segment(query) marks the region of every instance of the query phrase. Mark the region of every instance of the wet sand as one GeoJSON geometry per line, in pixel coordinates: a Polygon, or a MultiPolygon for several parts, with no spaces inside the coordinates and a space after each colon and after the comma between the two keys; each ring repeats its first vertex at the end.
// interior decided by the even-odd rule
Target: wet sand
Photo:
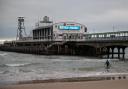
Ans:
{"type": "Polygon", "coordinates": [[[10,85],[1,87],[0,89],[128,89],[128,80],[103,80],[101,81],[91,81],[75,82],[62,82],[46,83],[42,83],[30,84],[26,84],[10,85]]]}

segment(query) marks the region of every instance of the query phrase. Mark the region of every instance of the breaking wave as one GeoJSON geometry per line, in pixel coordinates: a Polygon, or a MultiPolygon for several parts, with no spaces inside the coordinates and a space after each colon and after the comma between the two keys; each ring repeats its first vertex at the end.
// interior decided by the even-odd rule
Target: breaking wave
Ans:
{"type": "Polygon", "coordinates": [[[20,67],[30,65],[33,63],[16,63],[14,64],[1,64],[0,66],[5,67],[20,67]]]}
{"type": "Polygon", "coordinates": [[[13,67],[18,67],[23,66],[30,65],[30,63],[25,63],[21,64],[5,64],[6,66],[13,67]]]}
{"type": "Polygon", "coordinates": [[[6,56],[8,54],[6,53],[0,53],[0,56],[6,56]]]}

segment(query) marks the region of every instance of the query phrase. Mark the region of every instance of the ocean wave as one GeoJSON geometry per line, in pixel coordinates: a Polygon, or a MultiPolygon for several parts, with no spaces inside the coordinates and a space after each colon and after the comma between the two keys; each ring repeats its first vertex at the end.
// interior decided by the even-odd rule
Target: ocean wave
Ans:
{"type": "Polygon", "coordinates": [[[6,74],[10,72],[6,70],[4,71],[0,71],[0,74],[6,74]]]}
{"type": "Polygon", "coordinates": [[[0,56],[6,56],[8,54],[6,53],[0,53],[0,56]]]}
{"type": "Polygon", "coordinates": [[[4,72],[5,71],[0,71],[0,74],[3,74],[4,72]]]}
{"type": "Polygon", "coordinates": [[[1,66],[14,67],[19,67],[29,65],[32,63],[16,63],[14,64],[4,64],[0,65],[1,66]]]}
{"type": "MultiPolygon", "coordinates": [[[[76,62],[74,61],[83,62],[106,62],[107,59],[80,59],[75,60],[71,59],[55,59],[51,61],[60,62],[68,62],[73,61],[76,62]]],[[[119,61],[119,59],[108,59],[110,61],[119,61]]]]}
{"type": "Polygon", "coordinates": [[[0,67],[20,67],[33,65],[39,65],[41,63],[11,63],[9,64],[0,64],[0,67]]]}
{"type": "Polygon", "coordinates": [[[119,59],[83,59],[83,61],[92,62],[106,62],[106,60],[113,61],[119,61],[119,59]]]}

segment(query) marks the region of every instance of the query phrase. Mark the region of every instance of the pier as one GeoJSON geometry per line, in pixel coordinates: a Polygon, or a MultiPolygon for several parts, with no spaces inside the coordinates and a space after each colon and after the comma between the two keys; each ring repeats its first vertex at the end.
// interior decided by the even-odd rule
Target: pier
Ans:
{"type": "Polygon", "coordinates": [[[87,56],[105,58],[116,58],[124,60],[125,58],[125,50],[128,46],[128,31],[107,32],[101,33],[87,33],[87,27],[84,25],[79,23],[73,22],[65,22],[53,23],[53,21],[49,21],[49,17],[45,16],[44,16],[43,20],[36,23],[36,27],[32,30],[32,37],[24,36],[23,33],[24,32],[26,36],[26,33],[24,23],[24,17],[18,17],[18,24],[17,35],[16,40],[12,41],[5,41],[3,45],[0,45],[0,50],[2,51],[6,51],[17,52],[34,54],[43,55],[68,55],[87,56]],[[119,55],[117,56],[114,55],[119,55]]]}
{"type": "Polygon", "coordinates": [[[117,31],[119,32],[114,32],[96,33],[88,33],[83,36],[83,39],[79,40],[75,39],[71,39],[71,38],[64,40],[66,39],[58,39],[56,40],[52,39],[48,39],[42,40],[44,39],[34,40],[28,40],[24,41],[20,40],[16,41],[6,41],[3,46],[2,44],[0,47],[0,50],[5,51],[17,52],[26,53],[42,55],[74,55],[98,57],[104,58],[103,57],[112,59],[116,57],[114,56],[115,54],[119,55],[115,58],[121,59],[125,59],[125,50],[128,46],[128,31],[117,31]],[[116,50],[118,51],[115,51],[116,50]]]}

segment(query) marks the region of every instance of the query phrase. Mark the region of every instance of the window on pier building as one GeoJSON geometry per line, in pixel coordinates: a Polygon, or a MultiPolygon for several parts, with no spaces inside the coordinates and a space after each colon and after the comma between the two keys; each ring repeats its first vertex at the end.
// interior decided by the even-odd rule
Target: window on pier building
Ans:
{"type": "Polygon", "coordinates": [[[84,31],[87,32],[87,28],[85,27],[84,31]]]}

